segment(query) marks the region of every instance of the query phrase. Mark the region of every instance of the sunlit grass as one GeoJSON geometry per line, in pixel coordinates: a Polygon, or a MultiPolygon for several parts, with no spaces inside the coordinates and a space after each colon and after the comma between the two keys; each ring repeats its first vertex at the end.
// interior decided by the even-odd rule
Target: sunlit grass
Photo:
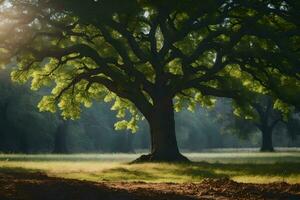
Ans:
{"type": "Polygon", "coordinates": [[[229,152],[225,153],[193,153],[186,155],[196,163],[189,164],[168,164],[164,163],[144,164],[128,164],[140,155],[135,154],[83,154],[61,155],[51,155],[47,154],[43,155],[12,155],[0,154],[0,172],[4,170],[15,171],[40,171],[52,176],[84,180],[99,181],[134,181],[157,182],[199,182],[206,178],[214,178],[227,177],[239,182],[244,182],[265,183],[283,181],[290,183],[300,183],[300,152],[257,153],[249,152],[232,153],[229,152]]]}

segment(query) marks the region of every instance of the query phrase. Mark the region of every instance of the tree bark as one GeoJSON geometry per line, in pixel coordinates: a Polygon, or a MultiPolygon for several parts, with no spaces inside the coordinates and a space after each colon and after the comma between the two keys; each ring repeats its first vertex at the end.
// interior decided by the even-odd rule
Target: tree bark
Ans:
{"type": "Polygon", "coordinates": [[[272,152],[274,151],[272,139],[272,128],[268,127],[265,128],[261,130],[262,132],[262,145],[260,151],[263,152],[272,152]]]}
{"type": "Polygon", "coordinates": [[[147,118],[150,127],[151,145],[151,153],[147,155],[142,156],[133,162],[188,162],[189,160],[179,152],[177,144],[175,129],[175,123],[174,114],[173,103],[172,99],[165,100],[155,101],[150,117],[147,118]]]}

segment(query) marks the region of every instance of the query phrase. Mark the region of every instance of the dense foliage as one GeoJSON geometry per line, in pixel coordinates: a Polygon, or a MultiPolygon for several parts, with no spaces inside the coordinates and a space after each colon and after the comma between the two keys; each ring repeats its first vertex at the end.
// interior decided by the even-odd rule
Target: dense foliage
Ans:
{"type": "Polygon", "coordinates": [[[103,0],[99,1],[87,0],[84,4],[79,0],[52,0],[48,1],[36,0],[10,0],[5,3],[0,15],[4,19],[1,25],[1,37],[5,38],[1,49],[3,57],[12,58],[18,63],[18,67],[12,74],[13,79],[20,82],[31,81],[31,87],[36,90],[46,86],[53,88],[50,95],[45,95],[39,104],[40,110],[55,112],[58,106],[65,118],[78,118],[81,112],[82,106],[90,107],[94,101],[113,102],[112,110],[118,111],[117,117],[122,119],[115,125],[116,129],[128,129],[134,132],[137,131],[137,121],[145,117],[149,123],[151,131],[151,153],[150,160],[183,160],[178,152],[175,135],[174,110],[180,111],[184,106],[193,111],[198,103],[203,106],[213,106],[217,97],[226,97],[235,99],[237,111],[244,109],[246,103],[252,101],[253,93],[271,94],[276,99],[276,107],[284,111],[288,102],[299,108],[300,88],[300,52],[299,15],[300,2],[285,0],[270,0],[266,1],[254,0],[215,0],[201,1],[197,0],[177,1],[166,0],[160,1],[138,0],[103,0]]]}
{"type": "MultiPolygon", "coordinates": [[[[149,149],[149,142],[147,126],[144,122],[140,124],[140,128],[137,134],[133,134],[127,131],[115,132],[113,126],[115,120],[114,113],[111,112],[108,105],[98,103],[94,107],[83,112],[80,120],[72,121],[63,121],[56,115],[44,113],[39,113],[36,104],[43,94],[31,92],[27,86],[14,85],[9,79],[7,70],[2,70],[0,80],[0,91],[1,95],[0,100],[1,115],[0,122],[0,152],[39,153],[44,152],[65,153],[88,152],[137,152],[149,149]],[[62,130],[59,127],[64,124],[68,124],[62,130]]],[[[224,123],[233,123],[237,118],[232,115],[230,104],[222,99],[215,109],[206,110],[197,108],[194,113],[186,111],[176,114],[175,118],[177,123],[176,126],[179,147],[186,151],[196,152],[213,148],[237,148],[258,147],[260,144],[260,137],[251,123],[239,118],[239,123],[253,131],[252,134],[242,140],[235,136],[236,124],[228,128],[224,129],[224,123]]],[[[281,129],[276,129],[273,138],[274,145],[282,147],[295,147],[300,146],[300,142],[294,131],[281,133],[281,129]]],[[[300,130],[295,128],[294,121],[289,120],[288,126],[295,131],[300,130]]],[[[244,128],[238,135],[247,133],[244,128]]]]}

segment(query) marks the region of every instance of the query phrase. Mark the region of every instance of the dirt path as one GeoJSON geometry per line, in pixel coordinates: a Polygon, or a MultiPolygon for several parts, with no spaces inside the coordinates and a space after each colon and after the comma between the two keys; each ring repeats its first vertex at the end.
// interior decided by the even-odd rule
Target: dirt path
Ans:
{"type": "Polygon", "coordinates": [[[221,200],[230,199],[286,199],[293,200],[300,199],[300,184],[295,185],[291,185],[284,183],[278,183],[262,185],[256,184],[242,184],[231,181],[227,179],[208,179],[198,184],[175,184],[171,183],[149,184],[140,182],[136,183],[128,183],[124,182],[112,183],[99,183],[58,178],[52,178],[40,173],[0,173],[0,200],[7,200],[69,200],[122,200],[166,200],[170,199],[175,200],[208,199],[217,199],[221,200]]]}

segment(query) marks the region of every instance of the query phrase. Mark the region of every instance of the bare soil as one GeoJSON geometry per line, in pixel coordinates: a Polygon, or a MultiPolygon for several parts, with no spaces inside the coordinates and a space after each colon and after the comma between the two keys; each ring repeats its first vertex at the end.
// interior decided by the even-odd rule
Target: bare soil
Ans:
{"type": "Polygon", "coordinates": [[[24,173],[0,172],[0,200],[89,200],[167,200],[215,199],[221,200],[232,199],[288,199],[286,200],[300,199],[300,184],[291,185],[286,183],[260,184],[248,184],[238,183],[225,178],[223,179],[206,179],[201,183],[195,183],[181,184],[169,183],[119,182],[103,182],[99,183],[86,181],[49,177],[41,173],[24,173]]]}

